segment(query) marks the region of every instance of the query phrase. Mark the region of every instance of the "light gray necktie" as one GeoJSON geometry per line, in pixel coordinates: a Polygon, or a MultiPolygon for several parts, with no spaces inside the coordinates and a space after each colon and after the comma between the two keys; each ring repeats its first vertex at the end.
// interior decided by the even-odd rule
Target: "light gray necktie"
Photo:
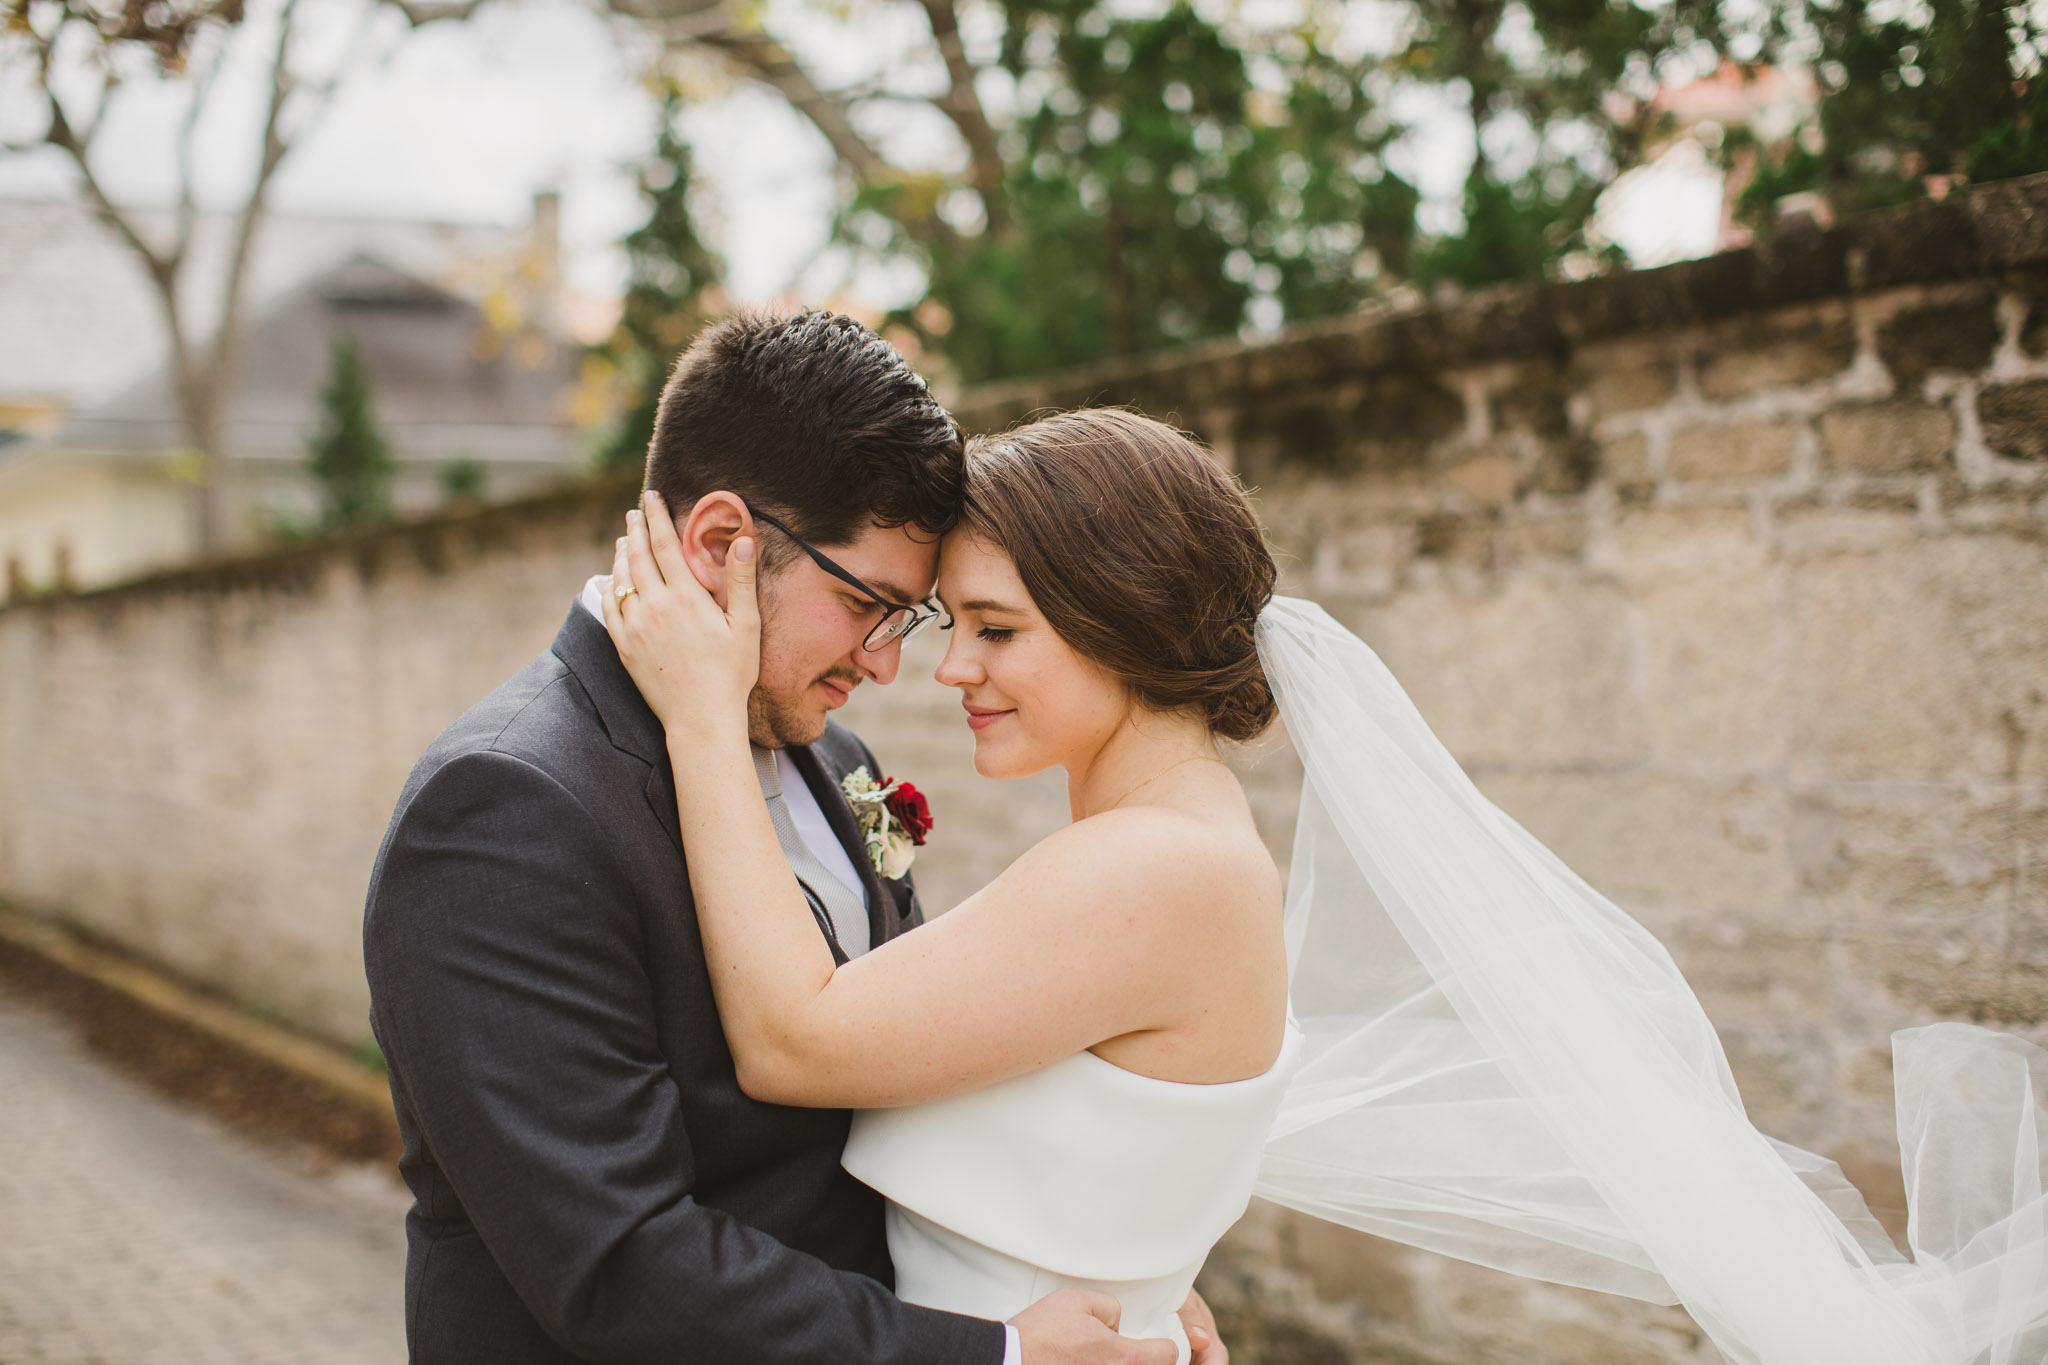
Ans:
{"type": "Polygon", "coordinates": [[[783,791],[775,751],[756,746],[752,750],[757,775],[780,847],[798,878],[825,907],[841,949],[849,959],[860,956],[870,948],[871,931],[863,895],[845,884],[818,856],[797,827],[783,791]]]}

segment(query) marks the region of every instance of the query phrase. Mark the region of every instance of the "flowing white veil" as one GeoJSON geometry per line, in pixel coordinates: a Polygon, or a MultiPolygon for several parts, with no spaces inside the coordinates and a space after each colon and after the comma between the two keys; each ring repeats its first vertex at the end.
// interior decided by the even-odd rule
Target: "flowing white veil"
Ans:
{"type": "Polygon", "coordinates": [[[1386,667],[1364,643],[1311,602],[1275,597],[1258,622],[1259,654],[1306,773],[1287,896],[1286,927],[1294,1008],[1307,1045],[1266,1149],[1257,1192],[1269,1200],[1384,1237],[1532,1277],[1685,1306],[1731,1363],[1750,1365],[2036,1365],[2048,1357],[2048,1052],[2013,1037],[1954,1023],[1894,1034],[1898,1122],[1913,1258],[1902,1257],[1834,1163],[1761,1136],[1748,1122],[1713,1027],[1663,946],[1482,795],[1432,733],[1386,667]]]}

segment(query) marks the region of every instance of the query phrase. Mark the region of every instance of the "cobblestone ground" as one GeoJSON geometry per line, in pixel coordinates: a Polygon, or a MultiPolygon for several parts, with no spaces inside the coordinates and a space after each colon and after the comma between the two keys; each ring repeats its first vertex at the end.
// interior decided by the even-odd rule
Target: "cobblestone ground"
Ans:
{"type": "Polygon", "coordinates": [[[253,1144],[210,1118],[175,1105],[101,1064],[57,1021],[0,992],[0,1365],[398,1365],[406,1359],[402,1325],[403,1213],[408,1199],[394,1177],[368,1166],[346,1166],[253,1144]]]}

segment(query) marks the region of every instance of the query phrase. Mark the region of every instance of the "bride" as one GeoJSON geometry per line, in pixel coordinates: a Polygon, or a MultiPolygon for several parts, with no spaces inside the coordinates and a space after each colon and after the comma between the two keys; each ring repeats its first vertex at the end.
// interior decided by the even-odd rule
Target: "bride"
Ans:
{"type": "Polygon", "coordinates": [[[603,599],[614,640],[676,754],[681,827],[716,999],[744,1090],[772,1103],[860,1109],[843,1164],[889,1199],[889,1245],[906,1301],[1004,1319],[1061,1286],[1114,1295],[1125,1335],[1186,1341],[1175,1314],[1210,1248],[1256,1193],[1344,1224],[1505,1270],[1687,1307],[1729,1361],[1770,1365],[2029,1365],[2048,1359],[2048,1055],[2015,1038],[1953,1023],[1899,1033],[1895,1068],[1913,1257],[1900,1254],[1832,1163],[1765,1138],[1748,1125],[1712,1027],[1661,945],[1478,794],[1368,647],[1310,604],[1272,596],[1275,568],[1245,494],[1199,447],[1167,426],[1115,409],[1063,414],[969,447],[965,519],[943,542],[938,592],[954,630],[937,679],[960,690],[980,774],[997,779],[1064,767],[1073,819],[953,911],[838,968],[758,799],[745,710],[758,662],[754,527],[732,544],[723,609],[693,578],[663,509],[633,519],[615,570],[638,591],[603,599]],[[1218,745],[1258,735],[1279,712],[1307,773],[1286,893],[1218,745]]]}

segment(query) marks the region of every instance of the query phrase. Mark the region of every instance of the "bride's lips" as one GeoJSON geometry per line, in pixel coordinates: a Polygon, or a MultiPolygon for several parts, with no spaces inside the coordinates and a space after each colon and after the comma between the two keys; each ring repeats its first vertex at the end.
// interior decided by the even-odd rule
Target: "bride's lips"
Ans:
{"type": "Polygon", "coordinates": [[[967,705],[968,722],[971,728],[977,732],[986,728],[1005,716],[1013,714],[1013,710],[1001,710],[967,705]]]}

